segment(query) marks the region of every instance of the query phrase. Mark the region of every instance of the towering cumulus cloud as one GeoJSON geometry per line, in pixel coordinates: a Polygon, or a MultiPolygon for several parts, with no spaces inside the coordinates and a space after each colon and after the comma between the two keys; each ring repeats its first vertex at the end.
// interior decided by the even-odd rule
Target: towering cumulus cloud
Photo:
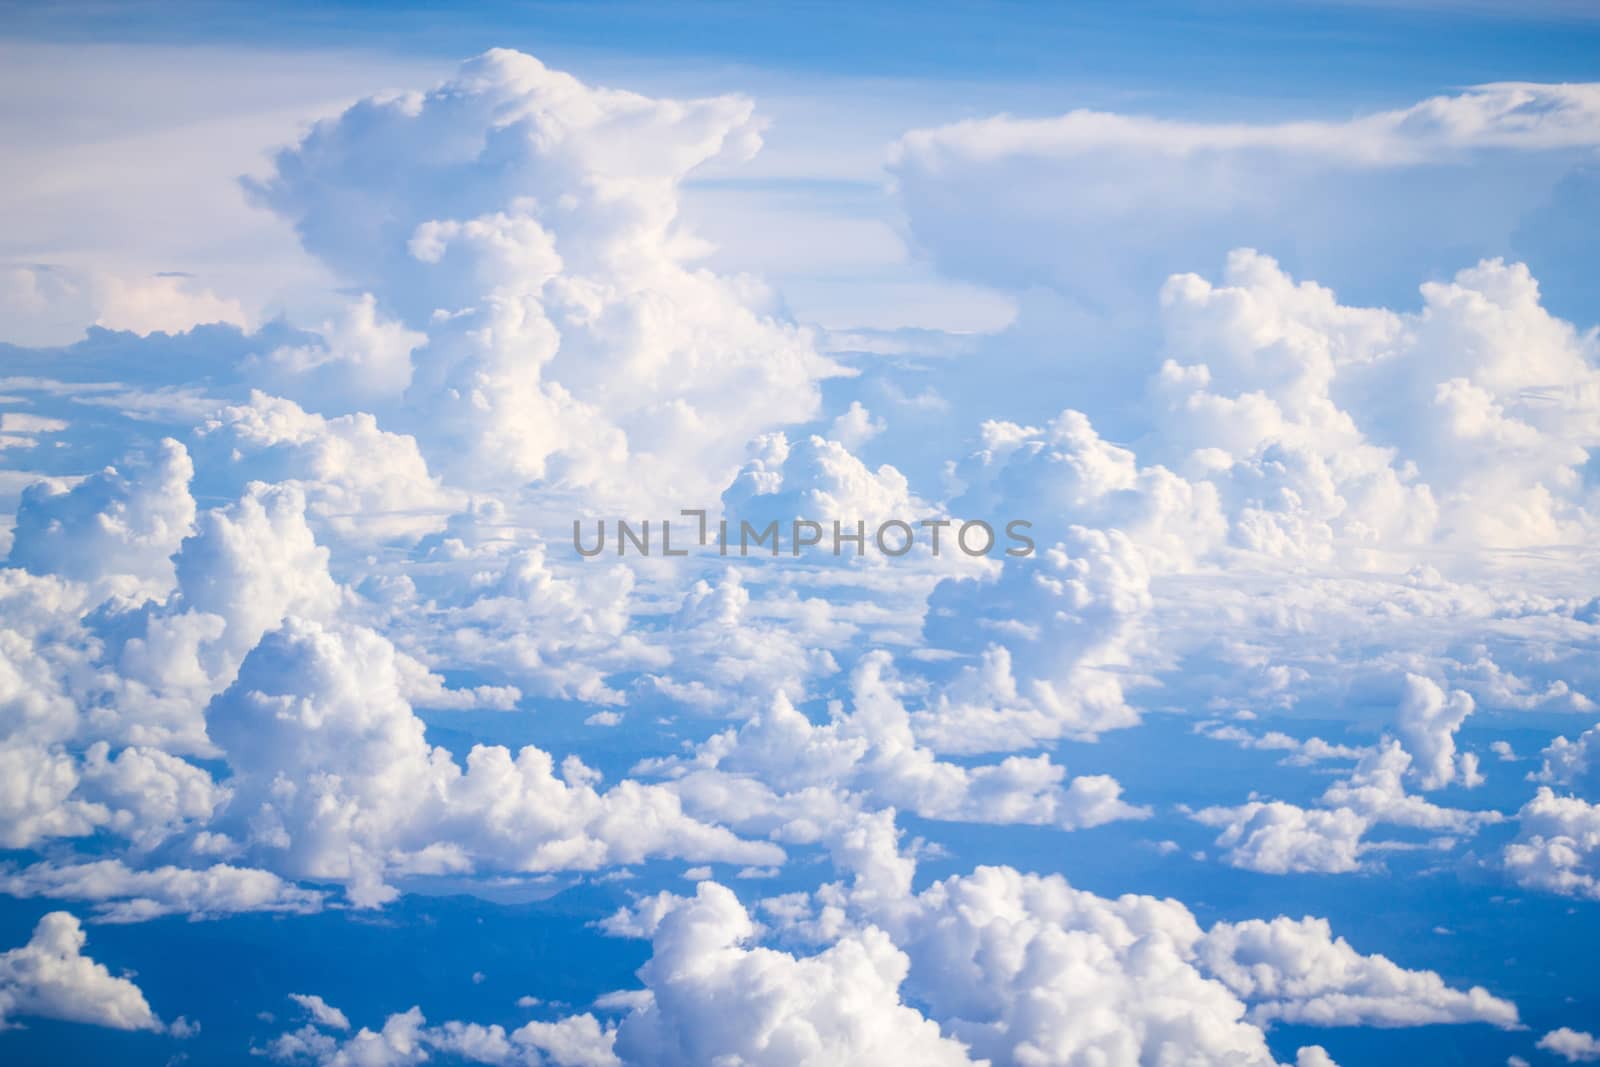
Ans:
{"type": "Polygon", "coordinates": [[[817,414],[817,381],[837,371],[806,331],[773,318],[773,299],[752,279],[722,277],[691,265],[695,239],[677,226],[678,185],[691,170],[714,159],[747,157],[761,145],[751,101],[735,96],[676,102],[593,88],[521,54],[497,49],[465,65],[457,76],[431,92],[369,99],[315,128],[300,145],[279,155],[274,176],[254,189],[260,200],[292,222],[305,247],[371,296],[356,307],[354,324],[331,331],[320,350],[275,353],[273,363],[289,395],[321,393],[322,380],[355,384],[331,395],[396,413],[397,425],[416,431],[432,462],[465,482],[495,487],[534,479],[590,487],[703,502],[726,482],[752,434],[817,414]],[[409,374],[399,369],[410,345],[409,374]]]}

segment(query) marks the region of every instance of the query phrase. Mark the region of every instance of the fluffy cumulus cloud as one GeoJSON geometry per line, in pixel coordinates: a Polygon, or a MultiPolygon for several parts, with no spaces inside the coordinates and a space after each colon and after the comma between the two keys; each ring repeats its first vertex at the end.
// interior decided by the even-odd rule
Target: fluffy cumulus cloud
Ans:
{"type": "Polygon", "coordinates": [[[652,854],[765,865],[783,857],[775,845],[743,841],[727,830],[686,816],[675,793],[629,780],[602,792],[597,774],[573,756],[560,762],[536,747],[474,746],[463,768],[446,750],[427,744],[423,724],[405,700],[395,648],[367,628],[330,629],[309,621],[293,620],[264,638],[246,659],[235,682],[211,707],[210,728],[228,755],[234,793],[223,823],[250,853],[297,877],[343,882],[355,902],[372,906],[396,896],[385,880],[393,874],[460,874],[482,867],[535,872],[635,863],[652,854]]]}
{"type": "MultiPolygon", "coordinates": [[[[1278,800],[1252,799],[1242,805],[1207,807],[1191,815],[1199,823],[1222,829],[1215,843],[1225,850],[1224,859],[1233,866],[1273,874],[1317,872],[1340,873],[1362,869],[1364,853],[1394,847],[1394,843],[1366,840],[1369,831],[1384,825],[1439,833],[1429,846],[1447,848],[1455,845],[1455,835],[1470,835],[1483,825],[1501,821],[1496,811],[1470,811],[1437,805],[1405,789],[1406,778],[1416,776],[1413,758],[1395,739],[1385,737],[1379,744],[1362,752],[1350,774],[1328,786],[1313,809],[1278,800]]],[[[1401,727],[1418,714],[1413,705],[1425,706],[1430,691],[1423,680],[1411,678],[1401,707],[1401,727]]]]}
{"type": "Polygon", "coordinates": [[[1575,741],[1558,735],[1541,753],[1542,765],[1534,777],[1541,782],[1553,785],[1564,786],[1585,797],[1600,798],[1600,726],[1595,726],[1581,733],[1575,741]]]}
{"type": "Polygon", "coordinates": [[[1407,675],[1405,695],[1400,707],[1396,726],[1402,741],[1413,758],[1413,772],[1418,774],[1423,789],[1437,789],[1457,779],[1467,786],[1481,784],[1483,779],[1477,770],[1477,758],[1471,753],[1456,755],[1454,735],[1474,707],[1473,699],[1466,692],[1456,691],[1447,696],[1435,683],[1415,675],[1407,675]]]}
{"type": "Polygon", "coordinates": [[[1478,986],[1466,991],[1451,988],[1434,972],[1405,970],[1381,955],[1362,956],[1341,937],[1333,937],[1327,920],[1279,918],[1270,922],[1255,920],[1235,924],[1219,923],[1207,935],[1199,950],[1209,970],[1237,993],[1253,1002],[1252,1017],[1259,1021],[1279,1020],[1327,1026],[1350,1025],[1402,1026],[1481,1021],[1510,1029],[1519,1025],[1516,1006],[1478,986]]]}
{"type": "MultiPolygon", "coordinates": [[[[617,1050],[627,1062],[648,1060],[664,1039],[654,1028],[690,1009],[681,999],[692,988],[697,1012],[760,988],[766,1013],[697,1016],[695,1049],[702,1061],[733,1047],[752,1062],[769,1062],[750,1047],[729,1043],[748,1031],[781,1035],[797,1024],[787,1017],[832,987],[804,969],[858,956],[887,935],[886,962],[868,973],[891,977],[889,1005],[898,984],[921,1006],[926,1019],[906,1019],[907,1040],[938,1032],[967,1046],[966,1056],[997,1064],[1190,1062],[1274,1064],[1262,1027],[1279,1020],[1322,1026],[1481,1023],[1516,1028],[1517,1008],[1481,988],[1455,990],[1433,972],[1405,970],[1384,957],[1361,955],[1320,920],[1220,923],[1205,931],[1178,901],[1131,895],[1109,899],[1075,888],[1059,876],[1038,876],[1003,867],[982,867],[911,893],[909,862],[896,854],[892,824],[869,819],[840,847],[839,858],[855,875],[850,886],[828,885],[810,901],[785,898],[763,905],[786,935],[828,945],[816,956],[797,958],[778,951],[724,947],[758,935],[745,910],[719,885],[702,882],[691,899],[665,894],[642,899],[606,925],[616,935],[653,938],[654,954],[639,974],[646,986],[619,1027],[617,1050]],[[696,935],[717,941],[691,957],[678,955],[689,923],[696,935]],[[633,1044],[648,1026],[650,1044],[633,1044]]],[[[814,1020],[804,1033],[816,1043],[839,1031],[870,1042],[837,1011],[820,1033],[814,1020]]],[[[1307,1045],[1296,1056],[1304,1064],[1332,1062],[1320,1047],[1307,1045]]],[[[922,1054],[929,1062],[943,1062],[937,1045],[922,1054]]],[[[773,1062],[811,1062],[805,1051],[773,1062]]],[[[882,1017],[909,1009],[885,1006],[882,1017]]]]}
{"type": "Polygon", "coordinates": [[[1558,796],[1550,787],[1541,786],[1517,813],[1518,837],[1503,848],[1502,860],[1506,870],[1517,883],[1530,888],[1600,901],[1600,807],[1573,796],[1558,796]]]}
{"type": "Polygon", "coordinates": [[[799,957],[746,944],[757,928],[731,891],[714,883],[701,883],[695,897],[668,912],[654,929],[652,957],[640,974],[651,994],[620,1026],[616,1049],[626,1061],[689,1064],[723,1061],[776,1065],[869,1064],[895,1059],[938,1065],[972,1063],[961,1043],[941,1035],[939,1026],[902,1002],[899,992],[909,961],[884,932],[873,927],[843,938],[815,957],[799,957]]]}
{"type": "Polygon", "coordinates": [[[78,920],[69,913],[57,911],[42,916],[26,944],[0,953],[0,1027],[23,1025],[22,1019],[33,1017],[64,1020],[124,1030],[159,1030],[163,1026],[136,985],[132,981],[112,975],[106,966],[83,954],[87,938],[78,920]]]}
{"type": "Polygon", "coordinates": [[[317,995],[291,994],[289,999],[302,1009],[309,1020],[297,1029],[283,1033],[252,1052],[276,1062],[337,1067],[358,1064],[368,1067],[393,1067],[430,1062],[436,1054],[463,1062],[519,1067],[620,1067],[621,1062],[612,1051],[615,1029],[604,1029],[592,1014],[569,1016],[554,1022],[533,1021],[508,1032],[505,1027],[452,1020],[430,1026],[419,1007],[390,1015],[377,1031],[364,1027],[344,1038],[351,1025],[346,1014],[317,995]]]}
{"type": "Polygon", "coordinates": [[[37,574],[53,574],[84,581],[121,579],[122,586],[164,592],[173,581],[171,558],[196,518],[195,504],[187,489],[195,469],[183,444],[167,438],[151,456],[135,456],[124,471],[110,466],[69,487],[58,482],[38,481],[25,490],[17,514],[8,562],[37,574]]]}
{"type": "Polygon", "coordinates": [[[1539,1041],[1536,1047],[1561,1057],[1569,1063],[1591,1062],[1600,1059],[1600,1039],[1585,1031],[1581,1031],[1568,1027],[1561,1027],[1546,1034],[1539,1041]]]}
{"type": "Polygon", "coordinates": [[[1071,778],[1047,756],[1009,758],[993,764],[969,767],[942,760],[916,740],[912,714],[904,704],[909,687],[894,671],[889,655],[880,652],[865,656],[852,674],[850,710],[835,704],[830,722],[816,726],[780,692],[771,705],[738,728],[715,734],[689,757],[648,762],[643,769],[670,776],[692,810],[702,810],[724,821],[765,826],[802,839],[827,832],[831,823],[861,809],[897,808],[931,819],[1001,824],[1012,823],[1053,825],[1066,830],[1149,816],[1150,811],[1121,800],[1121,786],[1110,776],[1094,775],[1071,778]]]}

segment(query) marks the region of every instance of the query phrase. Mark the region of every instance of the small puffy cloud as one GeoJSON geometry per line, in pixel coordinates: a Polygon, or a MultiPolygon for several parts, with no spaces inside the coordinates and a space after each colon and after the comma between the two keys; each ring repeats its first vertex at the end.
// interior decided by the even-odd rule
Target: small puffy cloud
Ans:
{"type": "Polygon", "coordinates": [[[1569,788],[1585,796],[1600,799],[1600,725],[1585,731],[1572,742],[1564,736],[1556,736],[1541,753],[1542,764],[1540,770],[1529,777],[1538,782],[1569,788]]]}
{"type": "Polygon", "coordinates": [[[1457,755],[1454,735],[1475,706],[1471,696],[1459,690],[1447,694],[1430,679],[1407,673],[1404,694],[1395,726],[1400,740],[1413,759],[1412,772],[1418,776],[1422,789],[1436,789],[1457,780],[1469,787],[1483,782],[1476,770],[1476,758],[1468,754],[1457,755]]]}
{"type": "Polygon", "coordinates": [[[348,1064],[360,1064],[364,1067],[405,1067],[426,1062],[430,1056],[423,1030],[425,1019],[417,1007],[405,1012],[391,1015],[378,1032],[363,1028],[342,1042],[310,1023],[298,1030],[281,1035],[266,1046],[265,1054],[275,1061],[286,1063],[310,1063],[325,1067],[348,1064]]]}
{"type": "Polygon", "coordinates": [[[553,1022],[531,1022],[509,1033],[502,1025],[455,1021],[430,1026],[419,1007],[391,1014],[377,1032],[365,1027],[345,1039],[325,1031],[348,1031],[351,1026],[345,1013],[314,995],[290,994],[312,1020],[296,1030],[281,1034],[255,1053],[283,1063],[314,1064],[320,1067],[403,1067],[432,1061],[435,1053],[451,1059],[507,1067],[622,1067],[612,1051],[615,1029],[603,1028],[591,1014],[568,1016],[553,1022]]]}
{"type": "Polygon", "coordinates": [[[21,1020],[30,1016],[84,1023],[124,1030],[159,1030],[163,1027],[135,983],[115,976],[103,965],[82,954],[87,939],[78,920],[69,913],[57,911],[41,917],[28,943],[0,954],[0,1029],[21,1024],[21,1020]]]}
{"type": "Polygon", "coordinates": [[[1566,1027],[1562,1027],[1545,1034],[1539,1041],[1536,1047],[1562,1057],[1569,1063],[1592,1062],[1600,1059],[1600,1040],[1590,1033],[1566,1027]]]}
{"type": "Polygon", "coordinates": [[[328,1029],[347,1030],[351,1027],[347,1016],[340,1010],[328,1004],[320,995],[291,993],[288,998],[301,1007],[309,1016],[315,1025],[328,1029]]]}
{"type": "Polygon", "coordinates": [[[1273,874],[1309,872],[1334,873],[1353,871],[1360,867],[1361,838],[1371,824],[1364,818],[1347,808],[1329,810],[1309,809],[1279,801],[1254,801],[1235,808],[1208,808],[1196,813],[1195,819],[1205,825],[1222,828],[1216,845],[1227,850],[1224,859],[1233,866],[1273,874]]]}
{"type": "Polygon", "coordinates": [[[1396,740],[1385,738],[1362,756],[1348,778],[1337,781],[1326,790],[1318,802],[1325,807],[1350,809],[1372,822],[1458,833],[1470,832],[1480,824],[1500,821],[1501,815],[1492,811],[1468,811],[1436,805],[1419,796],[1405,792],[1404,780],[1412,765],[1412,759],[1396,740]]]}
{"type": "Polygon", "coordinates": [[[1501,860],[1509,876],[1520,885],[1563,895],[1600,900],[1600,805],[1592,805],[1576,797],[1561,797],[1545,785],[1515,815],[1519,828],[1517,838],[1503,848],[1501,860]]]}
{"type": "Polygon", "coordinates": [[[857,400],[852,400],[848,409],[831,423],[827,436],[839,442],[849,449],[856,449],[882,432],[886,424],[883,419],[874,416],[857,400]]]}

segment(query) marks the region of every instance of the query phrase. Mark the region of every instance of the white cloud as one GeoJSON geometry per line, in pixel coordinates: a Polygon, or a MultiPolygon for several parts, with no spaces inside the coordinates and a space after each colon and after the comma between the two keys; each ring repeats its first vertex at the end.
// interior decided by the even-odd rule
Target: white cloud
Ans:
{"type": "Polygon", "coordinates": [[[1591,805],[1576,797],[1559,797],[1548,787],[1543,786],[1515,815],[1519,825],[1518,837],[1502,849],[1502,861],[1508,874],[1521,886],[1565,895],[1600,900],[1600,805],[1591,805]]]}
{"type": "Polygon", "coordinates": [[[173,574],[170,560],[195,520],[195,505],[187,487],[195,468],[181,443],[166,438],[152,456],[133,456],[122,470],[111,466],[69,487],[55,481],[41,481],[23,492],[8,562],[37,574],[54,574],[85,581],[124,579],[125,592],[143,588],[160,596],[171,586],[173,574]]]}
{"type": "Polygon", "coordinates": [[[1434,681],[1408,673],[1395,728],[1413,761],[1412,772],[1418,774],[1423,789],[1436,789],[1458,779],[1467,787],[1482,783],[1482,777],[1476,773],[1476,758],[1469,754],[1456,755],[1454,734],[1474,708],[1474,702],[1467,693],[1457,690],[1447,695],[1434,681]]]}
{"type": "MultiPolygon", "coordinates": [[[[1058,121],[985,120],[906,138],[894,166],[912,233],[948,269],[1019,291],[1017,326],[994,344],[913,337],[840,341],[836,362],[758,281],[700,267],[679,187],[707,166],[732,168],[760,142],[752,105],[741,97],[675,100],[602,90],[503,51],[470,62],[435,91],[369,98],[311,129],[253,187],[314,255],[363,296],[324,300],[323,326],[302,333],[284,322],[163,339],[101,333],[63,357],[19,353],[26,373],[106,374],[107,382],[8,378],[37,408],[0,415],[0,429],[50,471],[91,468],[125,437],[175,436],[87,479],[58,478],[25,493],[0,588],[0,846],[96,835],[92,858],[59,844],[0,873],[10,894],[82,902],[101,921],[328,907],[329,885],[358,907],[388,902],[415,882],[525,889],[540,875],[669,861],[697,890],[645,896],[606,924],[655,940],[642,980],[596,1008],[622,1012],[616,1029],[589,1014],[514,1029],[392,1013],[377,1031],[309,994],[294,995],[311,1020],[261,1050],[286,1061],[415,1062],[1272,1062],[1267,1025],[1516,1024],[1516,1008],[1482,989],[1361,954],[1324,919],[1221,922],[1206,932],[1182,903],[1094,895],[1065,879],[978,868],[913,891],[913,857],[938,840],[898,849],[893,817],[1073,829],[1148,815],[1106,774],[1070,776],[1049,747],[1137,725],[1146,711],[1366,707],[1406,678],[1394,735],[1362,749],[1206,722],[1214,739],[1283,753],[1290,766],[1354,759],[1314,802],[1251,795],[1192,815],[1214,829],[1224,862],[1262,872],[1381,872],[1373,853],[1424,846],[1444,850],[1500,816],[1441,806],[1405,788],[1482,781],[1456,735],[1475,708],[1592,707],[1594,610],[1573,593],[1600,515],[1589,456],[1600,445],[1596,336],[1553,316],[1521,264],[1488,259],[1423,289],[1416,309],[1345,302],[1264,254],[1238,249],[1215,281],[1184,270],[1248,241],[1272,251],[1304,230],[1261,226],[1263,204],[1303,205],[1336,174],[1363,177],[1455,165],[1456,152],[1537,154],[1540,169],[1600,143],[1594,86],[1479,88],[1416,108],[1335,124],[1209,125],[1077,113],[1058,121]],[[1032,519],[1040,551],[1028,560],[779,568],[763,560],[713,574],[659,559],[579,563],[559,555],[550,517],[721,502],[729,517],[1032,519]],[[604,786],[578,753],[474,744],[463,757],[437,743],[425,713],[533,707],[617,731],[578,731],[607,758],[638,740],[654,758],[604,786]],[[711,879],[723,863],[745,878],[800,876],[783,848],[816,843],[851,880],[747,907],[711,879]],[[1079,360],[1136,289],[1143,321],[1129,345],[1079,360]],[[714,713],[734,721],[708,738],[678,716],[714,713]],[[1378,839],[1383,826],[1440,834],[1432,841],[1378,839]]],[[[94,297],[102,321],[148,330],[257,311],[207,280],[91,284],[65,270],[6,275],[38,320],[94,297]]],[[[1501,856],[1513,880],[1575,897],[1597,897],[1595,808],[1542,788],[1501,856]]],[[[1537,780],[1588,795],[1593,731],[1545,751],[1537,780]]],[[[56,953],[105,995],[138,991],[78,954],[56,953]]],[[[0,980],[0,1016],[39,1013],[0,980]]],[[[1302,1048],[1298,1067],[1327,1067],[1325,1050],[1302,1048]]]]}
{"type": "MultiPolygon", "coordinates": [[[[1212,806],[1192,814],[1197,822],[1222,829],[1216,844],[1228,850],[1223,858],[1233,866],[1274,874],[1309,872],[1342,873],[1362,868],[1361,854],[1387,844],[1363,840],[1370,830],[1382,824],[1469,834],[1482,824],[1499,821],[1499,814],[1492,811],[1475,812],[1438,806],[1405,791],[1403,781],[1412,759],[1396,740],[1386,738],[1363,752],[1351,773],[1325,790],[1314,809],[1279,801],[1252,800],[1236,807],[1212,806]]],[[[1431,843],[1434,847],[1453,847],[1456,839],[1446,837],[1431,843]]]]}
{"type": "Polygon", "coordinates": [[[103,965],[81,953],[87,939],[77,919],[65,912],[51,912],[40,919],[28,943],[0,954],[0,1028],[19,1025],[21,1020],[30,1016],[78,1022],[124,1030],[161,1030],[162,1025],[135,984],[115,976],[103,965]]]}
{"type": "Polygon", "coordinates": [[[851,811],[857,803],[874,808],[900,808],[925,818],[987,823],[1052,825],[1068,830],[1149,816],[1150,811],[1121,800],[1121,786],[1108,775],[1071,778],[1047,756],[1011,757],[997,764],[967,766],[939,760],[931,750],[918,744],[912,729],[913,718],[903,702],[913,689],[894,672],[890,655],[880,651],[864,655],[851,675],[849,710],[837,703],[827,724],[814,725],[781,694],[741,726],[712,736],[687,757],[647,762],[642,769],[669,775],[691,809],[734,825],[766,825],[803,841],[851,811]]]}
{"type": "Polygon", "coordinates": [[[561,762],[532,745],[517,751],[479,744],[468,754],[465,767],[424,739],[424,728],[401,692],[401,672],[393,645],[371,630],[290,619],[247,655],[235,683],[211,705],[207,724],[233,769],[232,796],[224,824],[233,828],[249,854],[294,877],[342,882],[353,901],[369,907],[396,895],[386,879],[405,874],[465,874],[481,868],[531,872],[582,869],[637,862],[652,855],[758,864],[780,861],[783,853],[773,845],[746,841],[685,815],[674,792],[625,780],[603,793],[594,788],[599,776],[574,756],[561,762]]]}
{"type": "Polygon", "coordinates": [[[884,420],[873,416],[858,400],[852,400],[848,409],[834,420],[828,432],[830,438],[839,442],[847,448],[854,450],[882,432],[885,426],[884,420]]]}
{"type": "Polygon", "coordinates": [[[1307,765],[1326,760],[1360,759],[1365,750],[1350,746],[1332,744],[1317,736],[1301,740],[1277,730],[1259,734],[1214,720],[1208,720],[1195,725],[1194,732],[1214,740],[1234,743],[1242,748],[1271,751],[1280,751],[1288,753],[1282,762],[1289,765],[1307,765]]]}
{"type": "Polygon", "coordinates": [[[1585,796],[1600,798],[1600,724],[1585,731],[1574,741],[1570,741],[1564,736],[1556,736],[1541,753],[1542,768],[1530,778],[1546,784],[1565,786],[1585,796]]]}
{"type": "Polygon", "coordinates": [[[1600,1040],[1587,1032],[1563,1027],[1547,1033],[1539,1040],[1536,1047],[1560,1056],[1570,1063],[1600,1061],[1600,1040]]]}
{"type": "Polygon", "coordinates": [[[1150,607],[1149,569],[1143,554],[1122,531],[1073,527],[1059,545],[1041,544],[1036,557],[1005,562],[997,580],[951,579],[941,583],[929,599],[926,638],[934,646],[978,655],[994,645],[1005,650],[1005,658],[984,660],[984,679],[1024,699],[999,706],[960,692],[918,719],[917,732],[937,751],[982,751],[1020,748],[1064,736],[1084,738],[1138,723],[1138,714],[1125,700],[1123,671],[1140,634],[1139,626],[1150,607]]]}
{"type": "Polygon", "coordinates": [[[308,251],[373,294],[379,310],[425,330],[428,344],[415,350],[402,427],[414,429],[432,463],[467,485],[539,480],[633,492],[635,499],[703,500],[725,483],[750,436],[813,417],[818,405],[817,381],[839,370],[816,351],[810,333],[779,320],[761,287],[747,278],[726,278],[686,265],[700,248],[674,221],[680,180],[694,168],[715,158],[747,158],[761,144],[750,101],[735,96],[676,101],[590,87],[521,53],[497,49],[471,61],[435,91],[364,100],[277,157],[275,174],[254,187],[257,198],[292,223],[308,251]]]}
{"type": "Polygon", "coordinates": [[[89,325],[144,335],[155,333],[178,334],[200,324],[225,323],[248,329],[251,316],[237,299],[220,296],[185,276],[166,274],[137,276],[27,264],[0,264],[0,308],[6,312],[6,342],[25,344],[46,344],[72,341],[89,325]]]}
{"type": "Polygon", "coordinates": [[[364,544],[403,539],[408,541],[443,528],[445,517],[466,503],[465,495],[444,489],[431,474],[413,438],[383,431],[371,414],[357,413],[329,419],[307,412],[290,400],[253,391],[248,404],[224,407],[198,428],[199,448],[209,448],[215,455],[208,473],[215,478],[228,468],[239,485],[253,480],[295,486],[305,493],[311,517],[338,537],[364,544]]]}
{"type": "Polygon", "coordinates": [[[366,294],[343,309],[339,318],[322,324],[315,341],[302,345],[282,345],[246,364],[245,371],[277,393],[293,396],[310,409],[326,413],[366,405],[389,406],[398,400],[412,381],[412,352],[427,341],[426,335],[380,317],[374,296],[366,294]]]}
{"type": "Polygon", "coordinates": [[[325,893],[299,888],[266,871],[217,863],[208,868],[183,868],[169,865],[135,870],[121,860],[110,859],[63,865],[41,863],[13,872],[0,872],[0,889],[11,895],[93,903],[97,921],[117,923],[140,922],[176,913],[199,919],[259,911],[305,914],[321,910],[325,893]]]}
{"type": "Polygon", "coordinates": [[[1412,1026],[1442,1023],[1488,1022],[1507,1030],[1518,1028],[1517,1007],[1478,986],[1464,992],[1448,987],[1436,972],[1404,970],[1382,955],[1362,956],[1341,937],[1335,938],[1326,919],[1308,918],[1296,921],[1282,916],[1272,921],[1252,920],[1241,923],[1219,923],[1209,931],[1197,950],[1207,969],[1253,1005],[1250,1017],[1264,1024],[1274,1020],[1324,1026],[1412,1026]]]}
{"type": "Polygon", "coordinates": [[[713,882],[701,882],[695,896],[666,913],[654,932],[654,955],[638,972],[652,996],[621,1022],[616,1050],[625,1061],[667,1064],[698,1064],[723,1061],[775,1065],[874,1064],[890,1061],[935,1065],[971,1063],[961,1044],[942,1036],[938,1026],[901,1001],[898,989],[906,975],[908,960],[883,931],[871,927],[846,937],[816,956],[798,957],[762,947],[745,947],[758,930],[732,892],[713,882]]]}
{"type": "MultiPolygon", "coordinates": [[[[1046,286],[1074,307],[1124,313],[1168,272],[1215,258],[1241,243],[1264,242],[1294,250],[1315,272],[1341,284],[1366,286],[1423,275],[1439,256],[1506,246],[1507,238],[1565,176],[1580,168],[1600,139],[1600,89],[1592,84],[1537,85],[1508,83],[1474,87],[1402,108],[1331,121],[1201,122],[1081,109],[1046,118],[984,117],[913,131],[900,138],[889,163],[913,239],[946,275],[1017,291],[1046,286]],[[1392,229],[1404,219],[1409,239],[1399,248],[1392,229]],[[1443,182],[1454,192],[1447,198],[1436,195],[1443,182]]],[[[1085,355],[1115,376],[1121,368],[1089,345],[1085,355]]],[[[1125,321],[1113,342],[1137,333],[1137,322],[1125,321]]]]}
{"type": "Polygon", "coordinates": [[[328,1004],[320,995],[310,994],[290,994],[289,998],[305,1010],[315,1024],[328,1029],[347,1030],[351,1027],[347,1016],[340,1010],[328,1004]]]}
{"type": "Polygon", "coordinates": [[[1269,873],[1315,872],[1332,873],[1353,871],[1360,867],[1361,838],[1371,823],[1347,807],[1330,810],[1309,809],[1279,801],[1253,801],[1235,808],[1211,807],[1196,813],[1195,818],[1205,825],[1223,828],[1216,845],[1228,850],[1224,858],[1233,866],[1269,873]]]}
{"type": "Polygon", "coordinates": [[[280,1034],[263,1048],[251,1050],[282,1063],[314,1063],[323,1067],[398,1067],[430,1061],[434,1052],[469,1062],[514,1067],[621,1067],[612,1050],[615,1029],[603,1029],[592,1015],[567,1016],[554,1022],[533,1021],[509,1033],[501,1026],[455,1021],[429,1026],[419,1007],[390,1015],[377,1032],[365,1027],[343,1040],[324,1030],[348,1031],[350,1024],[345,1013],[315,995],[289,995],[310,1014],[312,1021],[296,1030],[280,1034]]]}

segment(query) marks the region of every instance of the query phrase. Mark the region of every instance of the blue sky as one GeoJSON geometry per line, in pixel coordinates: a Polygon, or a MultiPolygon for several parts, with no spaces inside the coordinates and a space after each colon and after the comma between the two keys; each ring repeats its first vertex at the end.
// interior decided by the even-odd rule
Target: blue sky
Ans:
{"type": "Polygon", "coordinates": [[[1600,218],[1600,18],[1584,4],[1415,3],[1035,5],[15,5],[0,37],[0,390],[0,1051],[5,1063],[624,1064],[1560,1064],[1600,1060],[1600,989],[1587,958],[1600,930],[1600,301],[1590,236],[1600,218]],[[621,551],[616,520],[687,529],[681,508],[780,531],[780,553],[621,551]],[[956,533],[1021,520],[1033,550],[970,552],[956,533]],[[801,521],[865,531],[859,557],[799,544],[801,521]],[[574,523],[612,532],[599,559],[575,552],[574,523]],[[872,539],[901,523],[913,546],[899,556],[872,539]]]}
{"type": "Polygon", "coordinates": [[[1345,99],[1497,80],[1578,80],[1590,75],[1596,31],[1592,13],[1585,4],[1556,2],[1519,5],[1428,1],[1402,4],[1232,2],[1200,8],[1177,3],[784,5],[523,3],[475,5],[444,17],[436,4],[279,4],[270,19],[245,6],[221,4],[129,5],[112,12],[86,5],[18,6],[13,34],[54,40],[372,48],[454,58],[495,46],[531,49],[554,57],[588,55],[661,59],[817,74],[1018,81],[1033,85],[1100,81],[1107,90],[1345,99]]]}

